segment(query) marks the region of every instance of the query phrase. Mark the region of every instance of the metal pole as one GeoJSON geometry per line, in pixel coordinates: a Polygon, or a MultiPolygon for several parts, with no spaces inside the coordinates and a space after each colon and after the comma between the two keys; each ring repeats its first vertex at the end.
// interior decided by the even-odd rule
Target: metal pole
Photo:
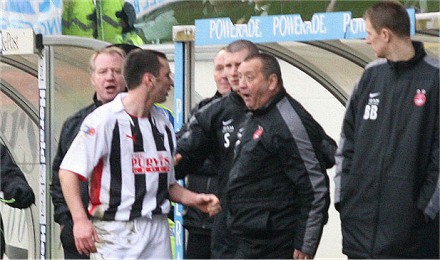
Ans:
{"type": "Polygon", "coordinates": [[[40,248],[40,259],[51,259],[51,236],[50,238],[51,230],[50,222],[51,216],[51,212],[50,207],[51,203],[49,189],[51,169],[50,165],[51,159],[51,107],[52,89],[50,85],[53,80],[53,72],[51,69],[51,65],[53,62],[53,53],[50,47],[45,46],[39,51],[38,70],[39,105],[39,154],[40,158],[39,187],[39,204],[40,248]]]}
{"type": "MultiPolygon", "coordinates": [[[[176,131],[180,130],[190,113],[192,95],[194,87],[194,37],[195,31],[194,26],[173,26],[173,39],[175,42],[175,54],[174,58],[175,66],[174,90],[175,122],[175,127],[176,131]]],[[[183,206],[180,204],[175,204],[174,208],[175,212],[174,216],[175,228],[175,259],[184,259],[185,235],[183,224],[183,206]]],[[[183,180],[178,182],[183,186],[185,186],[183,180]]]]}

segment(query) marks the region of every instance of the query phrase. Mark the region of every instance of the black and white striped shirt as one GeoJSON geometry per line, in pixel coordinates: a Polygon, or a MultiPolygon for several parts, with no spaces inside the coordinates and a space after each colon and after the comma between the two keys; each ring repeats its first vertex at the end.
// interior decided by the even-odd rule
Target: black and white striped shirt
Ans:
{"type": "Polygon", "coordinates": [[[98,108],[85,119],[78,135],[73,142],[60,167],[78,174],[81,179],[89,181],[90,192],[89,212],[91,216],[105,220],[111,220],[126,221],[142,216],[150,217],[154,214],[167,214],[171,208],[168,199],[168,187],[175,182],[173,155],[176,143],[173,127],[166,117],[153,106],[150,118],[138,118],[127,113],[124,109],[122,102],[127,93],[121,93],[113,101],[98,108]]]}

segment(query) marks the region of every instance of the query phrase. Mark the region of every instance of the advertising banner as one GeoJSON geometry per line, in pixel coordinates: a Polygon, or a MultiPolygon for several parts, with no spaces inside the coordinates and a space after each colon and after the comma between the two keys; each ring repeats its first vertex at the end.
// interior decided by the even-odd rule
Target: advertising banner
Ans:
{"type": "MultiPolygon", "coordinates": [[[[285,15],[261,16],[255,16],[251,18],[247,24],[233,24],[229,18],[200,19],[195,21],[196,31],[196,45],[205,45],[226,44],[239,39],[245,39],[257,43],[297,41],[334,40],[341,39],[362,39],[366,37],[365,26],[365,21],[361,18],[352,18],[351,12],[330,12],[326,13],[315,13],[310,21],[303,21],[301,15],[297,14],[285,15]]],[[[415,9],[408,9],[411,25],[411,35],[415,34],[415,9]]]]}
{"type": "Polygon", "coordinates": [[[61,35],[61,29],[62,0],[38,0],[40,1],[32,0],[2,0],[0,3],[0,30],[13,29],[32,28],[36,34],[51,35],[61,35]]]}

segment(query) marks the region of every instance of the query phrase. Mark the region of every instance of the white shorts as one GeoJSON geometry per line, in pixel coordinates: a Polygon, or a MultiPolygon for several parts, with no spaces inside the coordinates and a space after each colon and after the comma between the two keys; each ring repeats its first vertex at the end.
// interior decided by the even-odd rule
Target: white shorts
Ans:
{"type": "Polygon", "coordinates": [[[96,242],[97,252],[90,254],[90,259],[171,259],[172,255],[170,241],[170,232],[167,217],[166,215],[154,215],[152,219],[144,217],[137,218],[131,221],[104,221],[95,219],[91,220],[99,236],[100,242],[96,242]]]}

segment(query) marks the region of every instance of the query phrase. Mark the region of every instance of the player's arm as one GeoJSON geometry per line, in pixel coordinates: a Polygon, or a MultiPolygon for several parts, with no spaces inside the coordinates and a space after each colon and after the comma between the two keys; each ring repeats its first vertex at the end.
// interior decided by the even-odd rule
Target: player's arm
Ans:
{"type": "Polygon", "coordinates": [[[220,205],[219,200],[215,195],[211,194],[195,193],[189,190],[184,188],[177,183],[175,183],[170,185],[169,192],[170,199],[175,202],[180,203],[186,206],[194,207],[212,216],[218,213],[221,209],[220,205]]]}

